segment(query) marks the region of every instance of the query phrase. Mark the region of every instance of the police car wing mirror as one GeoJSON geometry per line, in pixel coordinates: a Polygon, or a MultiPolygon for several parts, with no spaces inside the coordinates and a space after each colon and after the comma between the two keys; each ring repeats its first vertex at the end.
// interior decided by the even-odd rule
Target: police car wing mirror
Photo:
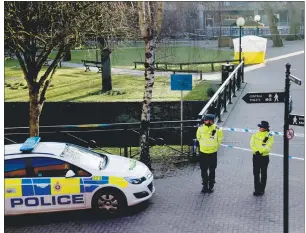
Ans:
{"type": "Polygon", "coordinates": [[[68,170],[65,176],[65,178],[70,178],[75,176],[75,174],[72,170],[68,170]]]}

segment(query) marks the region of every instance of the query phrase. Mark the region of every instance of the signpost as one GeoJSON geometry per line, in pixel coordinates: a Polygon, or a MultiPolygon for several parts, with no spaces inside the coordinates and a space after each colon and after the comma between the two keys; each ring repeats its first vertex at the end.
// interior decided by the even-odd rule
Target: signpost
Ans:
{"type": "MultiPolygon", "coordinates": [[[[171,74],[171,90],[174,91],[180,90],[181,92],[181,121],[183,121],[183,91],[191,91],[192,89],[192,75],[190,74],[171,74]]],[[[181,151],[183,151],[183,123],[181,123],[181,151]]]]}
{"type": "Polygon", "coordinates": [[[285,92],[279,92],[257,93],[247,93],[242,99],[247,103],[253,104],[254,103],[284,103],[285,107],[284,108],[284,137],[283,135],[284,143],[284,155],[283,159],[284,181],[283,179],[284,185],[284,229],[284,233],[289,233],[289,218],[288,214],[289,208],[289,140],[294,137],[294,133],[293,129],[289,129],[289,125],[304,126],[304,115],[290,115],[292,108],[293,103],[290,94],[290,82],[292,81],[298,85],[302,84],[301,80],[290,74],[290,69],[291,65],[287,62],[286,67],[285,92]]]}

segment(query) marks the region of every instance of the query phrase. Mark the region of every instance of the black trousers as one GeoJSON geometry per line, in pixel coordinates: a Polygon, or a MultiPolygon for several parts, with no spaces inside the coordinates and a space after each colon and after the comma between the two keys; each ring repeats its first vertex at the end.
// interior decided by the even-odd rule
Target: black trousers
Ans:
{"type": "Polygon", "coordinates": [[[253,154],[253,168],[254,182],[254,186],[255,192],[264,192],[266,186],[267,178],[267,170],[269,162],[269,156],[262,156],[253,154]]]}
{"type": "Polygon", "coordinates": [[[210,154],[208,154],[200,152],[199,155],[199,162],[201,171],[202,183],[206,187],[209,181],[210,184],[214,184],[215,182],[215,170],[217,167],[217,152],[210,154]],[[209,175],[208,173],[209,170],[209,175]]]}

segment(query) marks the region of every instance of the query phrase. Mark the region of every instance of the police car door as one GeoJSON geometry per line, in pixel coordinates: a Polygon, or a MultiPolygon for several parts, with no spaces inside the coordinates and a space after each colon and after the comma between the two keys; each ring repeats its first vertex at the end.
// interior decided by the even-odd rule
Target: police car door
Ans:
{"type": "Polygon", "coordinates": [[[34,170],[35,177],[33,177],[33,183],[35,195],[39,200],[38,208],[37,212],[55,211],[66,210],[78,209],[82,209],[86,207],[85,199],[83,191],[81,188],[81,178],[76,176],[67,178],[66,177],[67,172],[72,169],[70,169],[71,164],[67,162],[57,158],[52,157],[32,157],[32,166],[34,170]]]}
{"type": "Polygon", "coordinates": [[[26,158],[17,158],[12,157],[11,159],[5,159],[4,166],[5,164],[5,214],[13,215],[18,214],[35,213],[36,211],[35,203],[30,199],[34,197],[34,191],[31,178],[28,178],[29,174],[27,165],[28,159],[26,158]]]}

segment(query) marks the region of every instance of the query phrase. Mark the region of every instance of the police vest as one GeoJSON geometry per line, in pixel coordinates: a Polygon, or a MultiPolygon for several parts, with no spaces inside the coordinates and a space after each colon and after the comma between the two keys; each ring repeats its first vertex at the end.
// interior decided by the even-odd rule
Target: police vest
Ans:
{"type": "Polygon", "coordinates": [[[199,127],[197,131],[197,138],[199,142],[200,146],[200,151],[203,153],[208,153],[208,154],[217,152],[218,149],[221,143],[223,136],[222,137],[223,134],[221,130],[215,125],[208,126],[204,125],[200,127],[199,127]]]}
{"type": "Polygon", "coordinates": [[[268,156],[272,148],[274,142],[274,138],[273,135],[266,131],[264,132],[258,132],[253,135],[250,142],[250,146],[254,154],[258,151],[264,156],[268,156]]]}

